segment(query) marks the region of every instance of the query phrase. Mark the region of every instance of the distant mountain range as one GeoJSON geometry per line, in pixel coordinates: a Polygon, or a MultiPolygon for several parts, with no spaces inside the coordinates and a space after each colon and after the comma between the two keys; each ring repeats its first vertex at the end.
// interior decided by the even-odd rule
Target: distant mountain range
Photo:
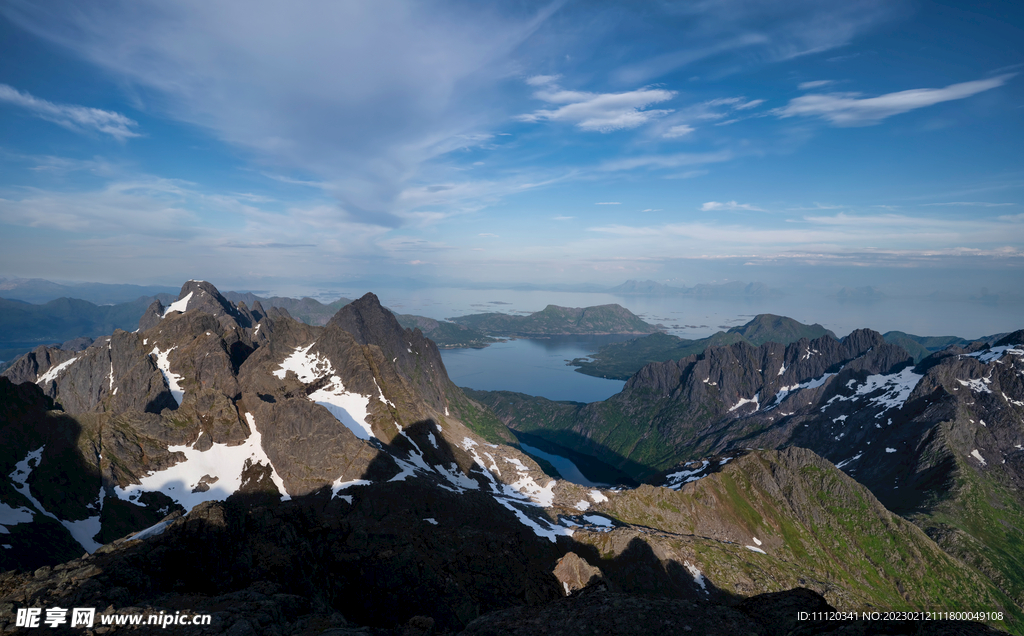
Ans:
{"type": "Polygon", "coordinates": [[[138,332],[116,330],[78,351],[39,346],[0,375],[0,623],[11,630],[16,608],[95,607],[99,614],[212,614],[209,634],[580,634],[789,634],[892,633],[893,622],[798,620],[802,612],[914,610],[973,611],[968,620],[900,622],[903,634],[1024,634],[1024,564],[1020,546],[1024,400],[1022,331],[994,344],[948,349],[914,367],[909,353],[865,329],[838,341],[829,334],[788,344],[739,342],[678,360],[647,364],[613,399],[589,405],[549,402],[523,395],[463,391],[451,384],[435,343],[402,325],[371,293],[341,307],[323,327],[306,324],[259,300],[231,302],[210,283],[189,280],[171,302],[154,301],[141,316],[138,332]],[[513,428],[577,448],[648,482],[635,488],[593,488],[551,478],[517,443],[513,428]]]}
{"type": "Polygon", "coordinates": [[[0,297],[12,300],[19,300],[30,303],[41,304],[60,298],[84,300],[97,305],[106,305],[127,303],[143,297],[153,297],[162,294],[172,297],[177,294],[178,288],[163,286],[145,286],[122,284],[80,283],[65,285],[42,279],[0,278],[0,297]]]}

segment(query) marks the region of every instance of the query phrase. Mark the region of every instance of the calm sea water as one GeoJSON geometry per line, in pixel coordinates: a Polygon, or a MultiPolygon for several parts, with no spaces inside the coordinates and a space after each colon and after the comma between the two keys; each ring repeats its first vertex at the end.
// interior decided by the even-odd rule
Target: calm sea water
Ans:
{"type": "Polygon", "coordinates": [[[356,297],[367,291],[374,291],[384,305],[402,313],[411,313],[440,319],[480,312],[531,313],[551,304],[573,307],[582,307],[615,303],[622,305],[649,322],[666,326],[669,332],[687,338],[702,338],[724,329],[743,324],[760,312],[787,316],[807,324],[819,323],[841,337],[858,328],[869,328],[881,332],[896,330],[923,336],[951,335],[971,339],[1024,328],[1024,303],[918,299],[892,297],[874,301],[843,301],[825,296],[795,295],[767,298],[742,298],[700,299],[673,297],[620,296],[604,293],[496,290],[474,290],[447,288],[349,290],[340,288],[336,290],[324,290],[317,294],[324,301],[334,300],[340,295],[356,297]]]}
{"type": "Polygon", "coordinates": [[[493,344],[483,349],[458,349],[442,350],[441,355],[449,376],[456,385],[481,390],[507,390],[545,397],[549,399],[588,402],[603,400],[621,391],[624,381],[597,378],[577,373],[567,362],[575,358],[585,357],[597,351],[601,345],[626,339],[620,336],[566,336],[547,339],[519,339],[493,344]]]}

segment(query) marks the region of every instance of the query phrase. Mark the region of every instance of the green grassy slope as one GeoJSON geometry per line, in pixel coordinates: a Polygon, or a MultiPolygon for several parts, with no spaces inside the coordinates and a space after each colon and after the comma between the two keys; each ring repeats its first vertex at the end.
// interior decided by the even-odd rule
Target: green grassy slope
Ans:
{"type": "Polygon", "coordinates": [[[886,510],[868,490],[815,454],[804,449],[792,448],[781,451],[754,451],[725,465],[720,471],[676,491],[648,486],[614,496],[601,509],[623,522],[737,545],[740,550],[723,550],[712,544],[698,551],[704,573],[716,586],[733,592],[772,591],[801,585],[817,589],[840,609],[979,611],[1004,611],[1008,619],[994,626],[1024,634],[1024,614],[1008,595],[968,565],[947,554],[915,525],[886,510]],[[763,555],[745,546],[764,551],[763,555]]]}

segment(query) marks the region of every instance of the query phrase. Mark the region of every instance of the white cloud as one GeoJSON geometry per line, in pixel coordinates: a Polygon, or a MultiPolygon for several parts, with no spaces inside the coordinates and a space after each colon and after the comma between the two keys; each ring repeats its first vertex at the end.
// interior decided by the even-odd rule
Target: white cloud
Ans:
{"type": "Polygon", "coordinates": [[[741,204],[734,200],[735,201],[723,202],[712,201],[704,203],[701,208],[701,211],[737,210],[756,211],[766,211],[761,208],[756,207],[750,204],[741,204]]]}
{"type": "MultiPolygon", "coordinates": [[[[149,110],[198,127],[276,172],[300,174],[311,183],[324,181],[324,189],[352,214],[373,222],[401,223],[408,201],[399,200],[404,189],[424,180],[427,165],[453,151],[494,142],[475,135],[508,117],[504,103],[479,99],[509,77],[510,54],[535,33],[562,3],[555,1],[528,12],[497,5],[378,0],[373,3],[313,1],[285,5],[269,0],[165,3],[152,1],[83,4],[68,0],[45,3],[2,3],[0,13],[17,25],[91,63],[129,89],[149,110]]],[[[107,134],[135,135],[129,123],[110,119],[107,134]]]]}
{"type": "Polygon", "coordinates": [[[562,221],[571,220],[575,218],[574,216],[556,216],[551,218],[553,219],[551,220],[562,221]]]}
{"type": "Polygon", "coordinates": [[[621,202],[597,202],[596,205],[621,205],[621,202]]]}
{"type": "Polygon", "coordinates": [[[693,132],[695,129],[691,126],[683,124],[684,125],[679,125],[671,126],[667,131],[662,134],[662,137],[669,138],[678,138],[686,136],[693,132]]]}
{"type": "Polygon", "coordinates": [[[833,84],[836,82],[833,80],[816,80],[814,81],[808,81],[800,83],[798,87],[801,90],[807,90],[821,87],[833,84]]]}
{"type": "Polygon", "coordinates": [[[859,126],[874,125],[889,117],[947,101],[962,99],[1004,85],[1014,74],[1007,74],[996,77],[960,83],[937,89],[916,89],[892,93],[870,98],[862,98],[859,93],[838,93],[805,95],[791,100],[788,105],[775,111],[779,117],[808,116],[820,117],[838,126],[859,126]]]}
{"type": "Polygon", "coordinates": [[[670,100],[677,94],[673,91],[646,88],[622,93],[595,93],[565,90],[558,87],[549,76],[540,76],[545,78],[545,89],[535,92],[534,97],[553,104],[565,104],[559,108],[552,110],[540,110],[516,116],[516,120],[525,122],[556,121],[572,123],[582,130],[606,133],[618,130],[635,128],[672,112],[671,110],[643,110],[650,105],[670,100]]]}
{"type": "Polygon", "coordinates": [[[22,92],[6,84],[0,84],[0,100],[23,108],[40,118],[76,132],[90,131],[103,133],[122,141],[126,139],[141,136],[131,128],[137,127],[137,122],[119,113],[88,107],[55,103],[35,97],[26,92],[22,92]]]}
{"type": "Polygon", "coordinates": [[[555,83],[562,75],[537,75],[529,77],[525,80],[528,85],[535,86],[543,86],[555,83]]]}

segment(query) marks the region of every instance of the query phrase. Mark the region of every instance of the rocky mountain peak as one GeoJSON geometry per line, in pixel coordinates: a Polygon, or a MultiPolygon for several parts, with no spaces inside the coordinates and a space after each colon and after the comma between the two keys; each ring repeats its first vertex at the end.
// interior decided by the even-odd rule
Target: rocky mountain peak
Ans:
{"type": "Polygon", "coordinates": [[[1003,338],[996,342],[994,346],[1008,346],[1024,344],[1024,329],[1018,330],[1009,334],[1003,338]]]}
{"type": "Polygon", "coordinates": [[[364,345],[372,342],[379,345],[383,342],[394,340],[394,334],[402,332],[402,328],[392,313],[384,308],[375,294],[369,293],[343,307],[328,322],[328,326],[338,327],[352,334],[358,343],[364,345]]]}
{"type": "Polygon", "coordinates": [[[176,312],[183,313],[192,309],[214,316],[225,330],[234,327],[251,328],[267,314],[261,308],[255,311],[251,310],[241,303],[237,306],[226,299],[211,282],[197,280],[188,280],[182,287],[176,300],[165,307],[158,299],[152,303],[140,320],[139,331],[146,331],[159,324],[161,320],[176,312]]]}

